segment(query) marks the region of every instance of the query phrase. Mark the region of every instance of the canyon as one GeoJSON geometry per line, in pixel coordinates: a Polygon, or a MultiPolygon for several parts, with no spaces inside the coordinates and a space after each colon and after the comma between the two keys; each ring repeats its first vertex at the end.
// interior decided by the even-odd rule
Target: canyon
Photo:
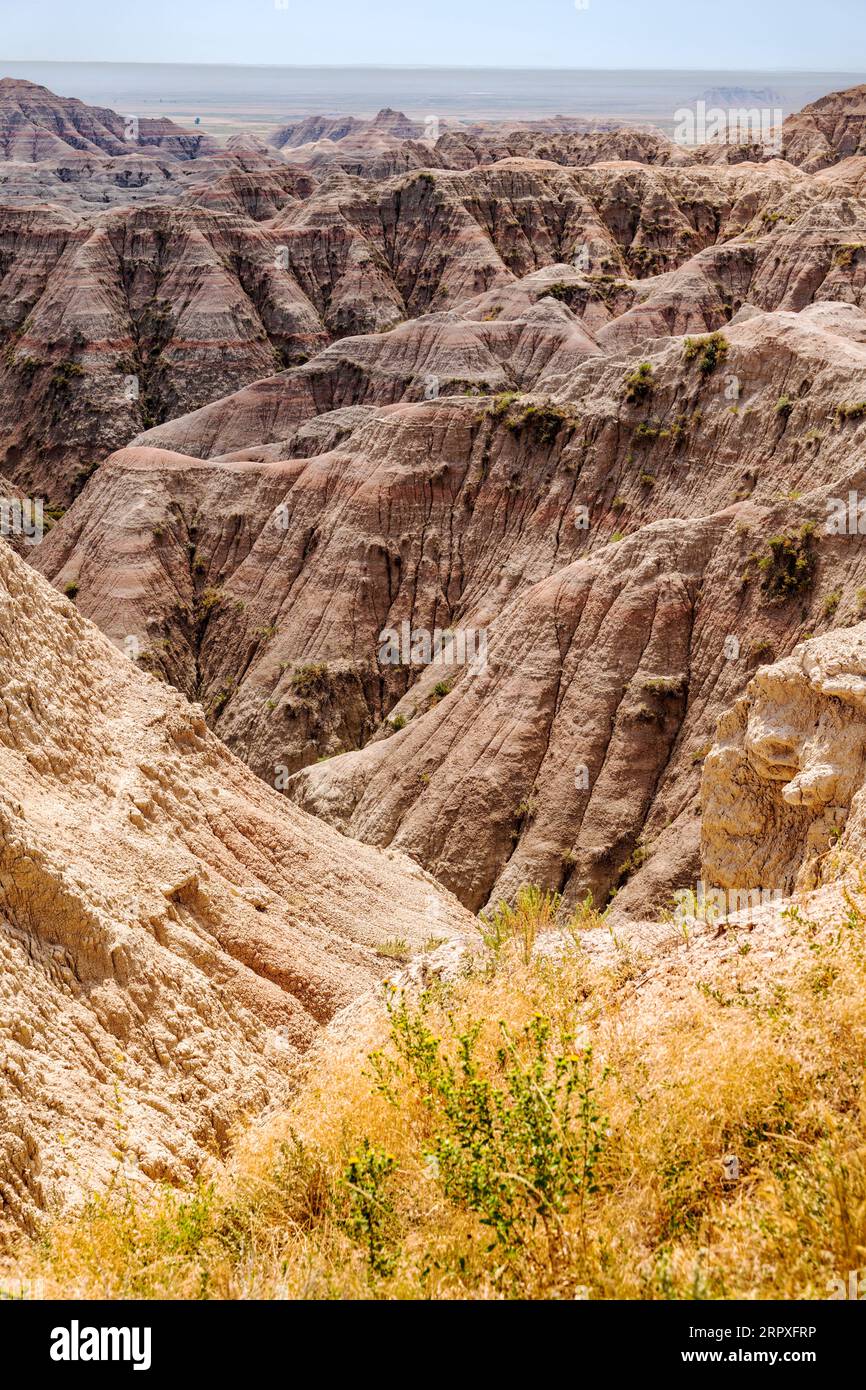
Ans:
{"type": "Polygon", "coordinates": [[[224,145],[164,121],[138,121],[5,78],[0,91],[0,494],[44,501],[45,533],[39,545],[0,541],[0,929],[3,1029],[0,1225],[36,1230],[40,1211],[109,1181],[120,1145],[145,1183],[182,1183],[228,1149],[235,1124],[284,1103],[315,1040],[403,960],[478,941],[476,916],[534,884],[573,912],[589,901],[619,930],[651,943],[677,892],[696,885],[797,894],[838,888],[862,854],[866,737],[866,560],[859,502],[866,497],[866,87],[827,96],[784,121],[778,146],[682,146],[648,130],[585,130],[577,120],[430,127],[387,108],[372,119],[312,117],[224,145]]]}

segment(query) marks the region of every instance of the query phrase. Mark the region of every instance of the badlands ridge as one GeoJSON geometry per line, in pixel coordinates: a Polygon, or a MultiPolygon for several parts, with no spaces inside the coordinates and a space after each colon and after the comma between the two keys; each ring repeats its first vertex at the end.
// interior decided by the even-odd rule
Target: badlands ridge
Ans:
{"type": "Polygon", "coordinates": [[[49,529],[39,546],[0,543],[0,992],[0,1225],[33,1227],[37,1211],[109,1180],[121,1146],[146,1180],[182,1181],[224,1150],[236,1121],[280,1102],[317,1032],[394,967],[388,953],[473,934],[473,914],[530,883],[561,893],[567,908],[592,897],[624,924],[654,918],[684,886],[805,891],[839,879],[863,849],[866,567],[858,507],[866,492],[866,88],[829,96],[786,121],[778,154],[755,147],[682,148],[648,132],[586,132],[573,124],[447,129],[434,141],[400,113],[339,122],[313,117],[260,142],[216,141],[144,119],[131,137],[122,117],[8,78],[0,83],[0,458],[4,497],[43,498],[49,529]],[[384,661],[383,631],[483,633],[484,660],[384,661]]]}

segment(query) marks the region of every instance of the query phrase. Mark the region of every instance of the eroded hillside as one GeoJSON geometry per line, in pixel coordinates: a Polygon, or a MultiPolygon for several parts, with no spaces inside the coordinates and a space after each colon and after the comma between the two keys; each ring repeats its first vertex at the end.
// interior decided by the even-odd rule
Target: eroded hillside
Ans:
{"type": "Polygon", "coordinates": [[[28,558],[137,662],[202,704],[210,726],[262,779],[352,836],[413,854],[473,909],[527,881],[628,909],[656,907],[698,871],[697,783],[714,724],[759,666],[809,635],[856,621],[865,588],[859,527],[828,528],[833,509],[859,489],[866,381],[864,164],[852,140],[859,88],[788,119],[780,157],[721,159],[616,132],[446,130],[435,148],[397,112],[366,122],[308,122],[281,132],[270,155],[254,146],[235,155],[264,162],[253,175],[238,166],[185,191],[180,204],[86,214],[68,209],[7,208],[5,385],[9,434],[1,466],[13,485],[75,502],[28,558]],[[321,168],[316,151],[414,149],[430,166],[405,172],[321,168]],[[431,662],[410,655],[412,634],[461,633],[462,653],[431,662]],[[466,636],[484,643],[484,661],[465,660],[466,636]],[[538,147],[543,139],[561,142],[555,160],[538,147]],[[440,157],[475,142],[475,157],[440,157]]]}
{"type": "MultiPolygon", "coordinates": [[[[34,561],[120,644],[132,639],[142,661],[203,703],[217,732],[268,782],[298,772],[289,793],[354,836],[410,849],[473,908],[527,880],[599,900],[634,874],[623,902],[647,905],[696,864],[698,768],[715,720],[761,662],[789,650],[804,634],[857,620],[866,578],[859,534],[827,534],[833,501],[863,487],[856,403],[866,395],[866,318],[856,305],[820,300],[796,312],[741,312],[721,336],[657,339],[615,358],[562,336],[563,312],[550,297],[544,335],[556,334],[561,371],[556,392],[449,397],[387,407],[344,406],[270,429],[284,437],[246,450],[230,434],[210,436],[210,460],[142,445],[115,454],[34,556],[34,561]],[[486,632],[485,669],[454,663],[383,663],[381,633],[409,629],[486,632]],[[774,534],[809,553],[804,582],[789,590],[766,579],[774,534]],[[721,355],[711,371],[702,370],[706,353],[721,355]]],[[[294,411],[279,378],[201,414],[233,432],[270,405],[294,411]]],[[[515,331],[550,351],[535,317],[515,331]]]]}
{"type": "Polygon", "coordinates": [[[547,927],[570,922],[571,943],[613,973],[604,1008],[628,1010],[634,959],[647,957],[630,1028],[646,1039],[673,999],[672,1032],[697,962],[710,991],[801,963],[817,932],[803,930],[788,954],[778,903],[759,909],[749,969],[714,924],[664,920],[674,893],[815,894],[830,931],[839,921],[862,846],[866,587],[866,168],[858,134],[862,88],[827,98],[786,121],[779,150],[676,147],[653,133],[548,127],[446,129],[436,140],[400,114],[287,124],[269,147],[243,138],[219,148],[166,122],[143,123],[132,141],[117,114],[0,82],[0,466],[5,540],[0,541],[0,1032],[0,1223],[33,1228],[43,1210],[104,1185],[116,1171],[181,1186],[227,1152],[235,1125],[286,1100],[302,1056],[349,1003],[348,1029],[375,1014],[370,989],[413,953],[408,983],[425,978],[438,943],[477,936],[471,912],[513,913],[528,884],[547,927]],[[45,538],[35,546],[16,521],[43,502],[45,538]]]}
{"type": "Polygon", "coordinates": [[[207,730],[202,714],[174,691],[145,675],[3,543],[0,550],[0,1028],[3,1043],[0,1077],[0,1225],[31,1224],[38,1209],[107,1182],[121,1153],[136,1178],[177,1182],[196,1172],[205,1157],[224,1150],[233,1123],[285,1095],[296,1060],[335,1012],[387,973],[389,958],[376,948],[397,940],[406,951],[468,928],[472,921],[409,861],[354,846],[265,787],[207,730]]]}

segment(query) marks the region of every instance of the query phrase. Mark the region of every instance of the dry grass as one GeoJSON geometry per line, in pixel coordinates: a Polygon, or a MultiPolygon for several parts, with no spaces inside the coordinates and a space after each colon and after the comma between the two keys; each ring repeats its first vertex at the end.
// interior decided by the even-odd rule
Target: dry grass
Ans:
{"type": "MultiPolygon", "coordinates": [[[[861,899],[851,901],[839,926],[818,925],[795,912],[786,919],[787,950],[760,962],[746,937],[723,962],[673,975],[663,961],[650,968],[617,950],[599,966],[565,932],[559,953],[526,957],[526,898],[511,936],[452,984],[440,984],[404,1011],[395,995],[390,1016],[369,1020],[366,1050],[355,1038],[320,1049],[290,1112],[241,1136],[231,1167],[188,1194],[165,1191],[150,1203],[134,1199],[123,1178],[76,1216],[50,1221],[40,1241],[21,1250],[17,1274],[44,1280],[48,1293],[94,1297],[501,1298],[573,1297],[587,1289],[591,1298],[824,1298],[831,1277],[866,1265],[866,947],[861,899]],[[740,1180],[726,1186],[722,1158],[738,1157],[740,1180]],[[509,1212],[504,1232],[488,1219],[492,1209],[509,1212]],[[536,1068],[538,1037],[545,1063],[536,1068]]],[[[546,926],[550,915],[543,897],[536,900],[546,926]]]]}

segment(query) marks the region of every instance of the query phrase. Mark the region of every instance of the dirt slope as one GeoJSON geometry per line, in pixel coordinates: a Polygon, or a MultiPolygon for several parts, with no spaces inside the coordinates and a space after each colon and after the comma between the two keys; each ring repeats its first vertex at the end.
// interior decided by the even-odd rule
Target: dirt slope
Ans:
{"type": "Polygon", "coordinates": [[[333,1013],[388,971],[376,945],[399,937],[417,949],[429,935],[444,937],[467,926],[464,913],[410,862],[353,844],[277,797],[208,733],[200,711],[146,675],[0,542],[0,1216],[0,1225],[27,1222],[46,1203],[93,1189],[109,1178],[121,1147],[144,1178],[175,1180],[194,1171],[206,1153],[219,1153],[235,1120],[285,1094],[295,1060],[333,1013]]]}

